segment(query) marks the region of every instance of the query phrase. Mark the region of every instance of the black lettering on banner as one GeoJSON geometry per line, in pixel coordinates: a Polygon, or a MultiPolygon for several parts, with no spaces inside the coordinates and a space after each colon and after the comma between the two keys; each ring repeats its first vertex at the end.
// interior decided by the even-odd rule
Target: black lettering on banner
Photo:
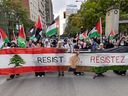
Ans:
{"type": "Polygon", "coordinates": [[[65,57],[61,56],[59,57],[60,59],[60,63],[64,62],[63,61],[63,58],[65,57]]]}
{"type": "Polygon", "coordinates": [[[37,57],[37,59],[38,63],[42,63],[42,58],[41,57],[37,57]]]}
{"type": "Polygon", "coordinates": [[[57,57],[52,57],[52,62],[58,63],[56,62],[58,62],[57,57]]]}
{"type": "Polygon", "coordinates": [[[43,63],[47,63],[47,58],[46,57],[42,57],[43,61],[43,63]]]}
{"type": "Polygon", "coordinates": [[[47,57],[47,63],[51,63],[51,57],[47,57]]]}

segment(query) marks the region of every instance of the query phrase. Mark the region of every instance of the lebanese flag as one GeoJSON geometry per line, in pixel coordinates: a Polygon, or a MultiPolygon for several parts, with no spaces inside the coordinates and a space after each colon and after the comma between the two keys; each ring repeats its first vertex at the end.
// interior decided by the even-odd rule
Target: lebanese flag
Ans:
{"type": "Polygon", "coordinates": [[[102,34],[102,25],[101,18],[96,25],[96,29],[101,36],[102,34]]]}
{"type": "Polygon", "coordinates": [[[42,25],[40,16],[38,16],[38,20],[35,24],[35,28],[37,29],[42,30],[42,25]]]}
{"type": "Polygon", "coordinates": [[[18,43],[19,47],[24,48],[26,48],[26,37],[23,25],[22,25],[20,29],[18,39],[18,43]]]}
{"type": "Polygon", "coordinates": [[[3,45],[4,43],[8,43],[9,41],[9,40],[6,34],[3,29],[0,28],[0,48],[4,46],[3,45]]]}
{"type": "Polygon", "coordinates": [[[67,51],[67,49],[55,48],[11,48],[7,49],[4,49],[0,50],[0,75],[3,75],[18,74],[38,72],[60,72],[61,70],[66,71],[68,70],[68,67],[65,69],[66,66],[70,66],[69,63],[69,58],[74,55],[72,54],[70,55],[66,53],[67,51]],[[17,65],[13,62],[19,62],[20,64],[21,65],[17,65]],[[16,55],[18,55],[18,57],[16,60],[16,55]],[[24,64],[21,62],[25,62],[24,64]],[[5,59],[6,57],[6,61],[5,59]]]}

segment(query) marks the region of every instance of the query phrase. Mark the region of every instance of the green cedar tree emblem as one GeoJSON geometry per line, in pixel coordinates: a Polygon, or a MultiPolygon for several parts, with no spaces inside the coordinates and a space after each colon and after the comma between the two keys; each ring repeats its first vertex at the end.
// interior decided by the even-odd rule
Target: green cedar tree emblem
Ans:
{"type": "Polygon", "coordinates": [[[22,57],[16,54],[16,55],[13,56],[10,60],[10,61],[9,65],[14,64],[15,66],[13,67],[18,67],[23,65],[24,63],[25,65],[25,62],[22,58],[22,57]]]}

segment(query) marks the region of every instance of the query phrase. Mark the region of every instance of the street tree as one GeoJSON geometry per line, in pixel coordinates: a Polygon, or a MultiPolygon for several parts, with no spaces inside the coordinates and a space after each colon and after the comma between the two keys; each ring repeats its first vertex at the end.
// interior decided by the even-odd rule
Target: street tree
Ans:
{"type": "MultiPolygon", "coordinates": [[[[71,32],[71,29],[76,29],[80,29],[80,26],[82,26],[86,29],[91,30],[99,20],[100,16],[102,19],[103,32],[104,32],[105,26],[105,21],[107,9],[112,6],[116,6],[119,7],[120,11],[120,20],[121,18],[123,19],[128,18],[128,9],[127,11],[128,5],[128,0],[88,0],[84,3],[82,3],[80,10],[76,15],[75,13],[75,16],[79,15],[80,17],[79,16],[79,21],[77,22],[78,19],[74,18],[73,19],[71,15],[68,20],[69,21],[66,28],[68,29],[64,30],[69,33],[70,32],[71,32]],[[72,21],[75,21],[73,24],[72,21]],[[69,29],[70,31],[68,31],[69,29]],[[81,23],[78,23],[79,22],[81,23]]],[[[122,30],[126,30],[126,26],[125,28],[126,25],[122,25],[120,26],[122,30]]],[[[76,31],[79,31],[77,30],[75,31],[74,32],[75,35],[76,31]]],[[[72,33],[73,34],[73,30],[72,33]]]]}
{"type": "Polygon", "coordinates": [[[32,26],[33,23],[29,18],[28,12],[29,13],[25,7],[24,8],[22,0],[2,0],[2,3],[0,4],[3,4],[3,8],[5,11],[6,12],[11,13],[15,15],[16,23],[23,24],[24,24],[25,28],[30,28],[28,27],[32,26]]]}

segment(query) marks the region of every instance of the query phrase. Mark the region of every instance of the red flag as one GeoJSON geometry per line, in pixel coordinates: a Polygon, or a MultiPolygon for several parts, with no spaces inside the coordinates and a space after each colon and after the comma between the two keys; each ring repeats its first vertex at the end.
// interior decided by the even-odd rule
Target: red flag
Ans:
{"type": "Polygon", "coordinates": [[[101,24],[101,20],[100,19],[96,25],[96,29],[101,36],[102,34],[101,26],[102,28],[101,24]]]}
{"type": "Polygon", "coordinates": [[[83,35],[85,39],[87,36],[87,32],[84,32],[83,35]]]}
{"type": "Polygon", "coordinates": [[[9,42],[9,40],[6,34],[2,28],[0,28],[0,36],[2,41],[5,42],[9,42]]]}
{"type": "Polygon", "coordinates": [[[23,25],[22,25],[19,32],[19,37],[25,39],[26,41],[26,37],[23,25]]]}
{"type": "Polygon", "coordinates": [[[115,36],[116,34],[114,30],[112,30],[109,35],[109,36],[112,35],[110,36],[115,36]]]}
{"type": "Polygon", "coordinates": [[[6,39],[7,37],[7,36],[3,29],[0,28],[0,34],[2,38],[2,40],[6,39]]]}
{"type": "Polygon", "coordinates": [[[35,24],[36,29],[38,29],[42,30],[42,25],[41,21],[40,16],[38,16],[38,20],[35,24]]]}

